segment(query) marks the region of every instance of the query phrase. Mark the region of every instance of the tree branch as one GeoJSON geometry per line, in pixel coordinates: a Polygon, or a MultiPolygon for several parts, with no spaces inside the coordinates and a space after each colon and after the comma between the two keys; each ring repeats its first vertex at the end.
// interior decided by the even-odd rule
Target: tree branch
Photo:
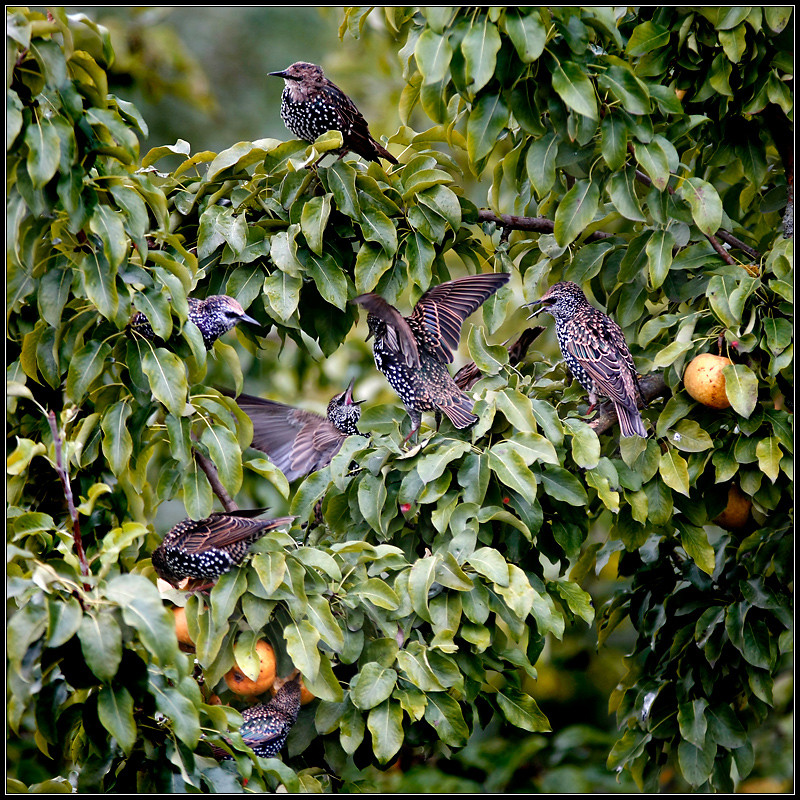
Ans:
{"type": "MultiPolygon", "coordinates": [[[[658,397],[667,393],[668,388],[661,373],[655,373],[642,377],[639,382],[645,404],[658,397]]],[[[599,435],[614,426],[618,421],[616,412],[613,403],[609,401],[600,406],[594,419],[589,422],[590,427],[599,435]]]]}
{"type": "Polygon", "coordinates": [[[193,449],[194,458],[206,475],[213,491],[218,497],[226,511],[231,512],[239,510],[238,506],[235,502],[229,495],[220,481],[216,467],[207,457],[200,453],[197,449],[193,449]]]}
{"type": "MultiPolygon", "coordinates": [[[[91,575],[83,546],[78,513],[74,503],[73,495],[68,473],[63,461],[62,438],[57,426],[55,412],[49,411],[47,417],[53,437],[55,453],[55,467],[62,484],[71,521],[72,533],[76,551],[79,561],[82,575],[87,578],[91,575]]],[[[88,592],[91,587],[84,582],[84,589],[88,592]]]]}
{"type": "MultiPolygon", "coordinates": [[[[479,222],[491,222],[502,228],[543,233],[554,233],[554,221],[544,217],[524,217],[502,214],[498,215],[489,210],[482,209],[478,211],[479,222]]],[[[595,231],[588,236],[586,241],[594,241],[609,238],[613,235],[600,231],[595,231]]]]}

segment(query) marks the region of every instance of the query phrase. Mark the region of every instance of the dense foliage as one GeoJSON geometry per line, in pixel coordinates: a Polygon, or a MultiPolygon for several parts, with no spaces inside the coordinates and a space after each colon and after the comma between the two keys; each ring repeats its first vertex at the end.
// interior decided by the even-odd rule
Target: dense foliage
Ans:
{"type": "Polygon", "coordinates": [[[107,32],[86,16],[8,9],[7,229],[9,721],[13,745],[32,739],[53,767],[47,790],[143,791],[256,789],[355,789],[361,767],[391,765],[404,745],[428,754],[477,747],[480,731],[498,723],[519,735],[551,729],[529,688],[546,641],[595,618],[586,578],[619,555],[619,590],[602,615],[600,643],[626,618],[637,634],[625,677],[610,699],[621,729],[607,762],[652,790],[668,765],[691,786],[727,792],[750,773],[755,756],[751,732],[770,712],[774,681],[790,655],[792,564],[792,290],[791,189],[792,67],[791,8],[640,9],[394,7],[345,10],[341,35],[386,37],[403,70],[402,127],[387,141],[400,166],[328,157],[315,170],[308,167],[342,142],[337,132],[309,143],[271,139],[234,143],[221,153],[193,152],[186,141],[138,152],[147,125],[134,106],[108,92],[107,71],[114,55],[107,32]],[[239,389],[289,358],[301,373],[338,365],[331,393],[376,377],[353,296],[375,290],[406,312],[425,289],[459,274],[507,270],[513,277],[464,327],[468,353],[485,375],[473,388],[480,421],[467,431],[424,428],[418,444],[402,446],[408,422],[396,397],[372,406],[330,465],[291,487],[269,460],[249,449],[251,423],[219,388],[239,389]],[[621,324],[641,374],[662,373],[663,386],[644,413],[652,435],[620,441],[617,429],[589,425],[585,392],[569,379],[550,339],[520,368],[509,367],[504,335],[525,325],[524,305],[557,279],[575,280],[621,324]],[[203,464],[210,461],[224,491],[242,507],[262,505],[297,516],[289,534],[269,535],[207,594],[158,590],[149,557],[164,531],[153,525],[160,506],[176,502],[195,520],[220,507],[203,464]],[[222,678],[233,665],[258,673],[257,640],[274,645],[281,675],[297,666],[317,700],[303,708],[281,759],[254,759],[235,741],[242,703],[222,678]],[[229,293],[264,329],[240,327],[207,350],[187,314],[187,297],[229,293]],[[713,410],[691,399],[682,384],[683,369],[696,354],[724,353],[729,410],[713,410]],[[734,483],[752,504],[747,523],[730,531],[715,524],[734,483]],[[162,341],[148,342],[125,333],[135,310],[144,311],[162,341]],[[172,606],[184,606],[196,652],[178,648],[172,606]],[[206,743],[232,738],[236,761],[218,764],[206,743]],[[95,36],[93,52],[73,47],[75,30],[95,36]]]}

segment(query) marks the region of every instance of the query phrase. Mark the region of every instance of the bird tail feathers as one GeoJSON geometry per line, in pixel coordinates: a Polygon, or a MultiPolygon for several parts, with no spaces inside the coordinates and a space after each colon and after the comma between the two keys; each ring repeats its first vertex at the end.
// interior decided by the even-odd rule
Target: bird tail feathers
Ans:
{"type": "Polygon", "coordinates": [[[621,436],[628,437],[636,435],[644,438],[648,434],[638,409],[624,406],[620,404],[615,404],[615,408],[620,426],[621,436]]]}
{"type": "Polygon", "coordinates": [[[454,426],[459,429],[463,429],[473,425],[480,418],[472,412],[473,402],[470,398],[465,395],[461,395],[456,404],[450,405],[443,405],[438,408],[445,414],[454,426]]]}

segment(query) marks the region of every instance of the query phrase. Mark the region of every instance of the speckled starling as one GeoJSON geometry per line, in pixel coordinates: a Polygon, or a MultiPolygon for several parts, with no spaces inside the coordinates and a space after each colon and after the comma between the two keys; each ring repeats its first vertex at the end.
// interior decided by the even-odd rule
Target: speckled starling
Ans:
{"type": "MultiPolygon", "coordinates": [[[[239,302],[226,295],[214,295],[204,299],[188,298],[188,319],[194,323],[201,332],[206,349],[210,350],[218,337],[230,330],[241,321],[260,326],[259,322],[246,314],[239,302]]],[[[150,340],[155,339],[155,334],[145,314],[137,311],[133,316],[129,324],[131,330],[150,340]]]]}
{"type": "Polygon", "coordinates": [[[367,122],[347,95],[325,77],[321,66],[304,62],[296,62],[284,70],[268,74],[285,79],[285,85],[281,97],[281,117],[289,131],[302,140],[312,142],[321,135],[331,130],[341,131],[343,138],[343,146],[338,152],[340,157],[351,151],[370,161],[377,161],[381,157],[396,165],[398,160],[374,139],[370,133],[367,122]]]}
{"type": "MultiPolygon", "coordinates": [[[[257,756],[265,758],[274,757],[283,747],[290,731],[297,719],[301,704],[300,674],[298,673],[281,684],[276,694],[269,702],[257,704],[242,711],[243,722],[239,730],[242,740],[257,756]]],[[[216,758],[231,759],[230,755],[220,747],[213,745],[212,749],[216,758]]]]}
{"type": "Polygon", "coordinates": [[[453,361],[453,350],[458,346],[463,322],[490,296],[510,279],[508,273],[488,273],[460,278],[435,286],[424,293],[408,317],[403,317],[398,310],[377,294],[362,294],[351,301],[366,307],[368,315],[369,338],[374,337],[373,351],[376,365],[402,400],[411,419],[411,428],[406,441],[420,428],[422,411],[434,411],[438,425],[443,412],[458,429],[467,428],[479,419],[472,413],[473,401],[456,385],[446,366],[453,361]]]}
{"type": "Polygon", "coordinates": [[[612,401],[620,423],[621,435],[625,437],[636,435],[645,437],[647,433],[637,405],[643,399],[634,362],[619,325],[606,314],[591,305],[580,287],[574,282],[564,281],[555,284],[538,300],[531,302],[529,306],[543,306],[541,310],[551,314],[555,320],[558,343],[567,366],[572,374],[589,393],[590,411],[596,406],[598,396],[604,396],[612,401]]]}
{"type": "MultiPolygon", "coordinates": [[[[541,326],[535,326],[524,330],[515,342],[508,347],[509,365],[513,367],[520,363],[525,357],[530,346],[537,336],[545,329],[541,326]]],[[[483,376],[480,370],[474,362],[470,362],[462,367],[453,377],[454,381],[462,390],[467,391],[483,376]]]]}
{"type": "Polygon", "coordinates": [[[274,401],[243,394],[235,398],[238,405],[249,417],[253,424],[253,437],[251,446],[266,453],[270,459],[284,474],[290,482],[326,466],[337,453],[348,436],[359,433],[357,423],[361,415],[360,402],[353,399],[353,380],[346,390],[332,398],[328,405],[326,418],[316,413],[274,401]]]}
{"type": "Polygon", "coordinates": [[[197,578],[214,580],[242,562],[252,544],[268,532],[293,521],[294,517],[283,517],[272,519],[255,519],[251,518],[263,513],[265,508],[212,514],[210,517],[197,521],[188,518],[174,526],[164,537],[161,543],[152,554],[151,560],[156,573],[164,580],[176,587],[184,578],[197,578]]]}

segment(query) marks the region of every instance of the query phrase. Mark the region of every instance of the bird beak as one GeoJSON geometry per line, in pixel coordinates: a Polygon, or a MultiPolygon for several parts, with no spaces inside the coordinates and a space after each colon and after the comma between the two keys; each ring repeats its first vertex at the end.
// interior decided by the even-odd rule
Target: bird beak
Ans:
{"type": "Polygon", "coordinates": [[[359,401],[355,401],[353,397],[354,379],[352,379],[347,388],[345,392],[344,399],[344,404],[349,405],[359,405],[365,401],[363,400],[359,401]]]}
{"type": "Polygon", "coordinates": [[[253,318],[246,314],[242,314],[239,319],[241,321],[249,323],[259,327],[263,327],[260,322],[259,322],[253,318]]]}
{"type": "Polygon", "coordinates": [[[541,305],[543,307],[535,309],[526,319],[530,319],[536,316],[543,311],[546,311],[549,301],[544,298],[541,298],[524,305],[529,308],[533,306],[537,306],[541,305]]]}
{"type": "Polygon", "coordinates": [[[299,81],[301,79],[287,73],[286,69],[282,71],[271,72],[267,74],[270,76],[274,76],[279,77],[290,80],[295,80],[299,81]]]}

